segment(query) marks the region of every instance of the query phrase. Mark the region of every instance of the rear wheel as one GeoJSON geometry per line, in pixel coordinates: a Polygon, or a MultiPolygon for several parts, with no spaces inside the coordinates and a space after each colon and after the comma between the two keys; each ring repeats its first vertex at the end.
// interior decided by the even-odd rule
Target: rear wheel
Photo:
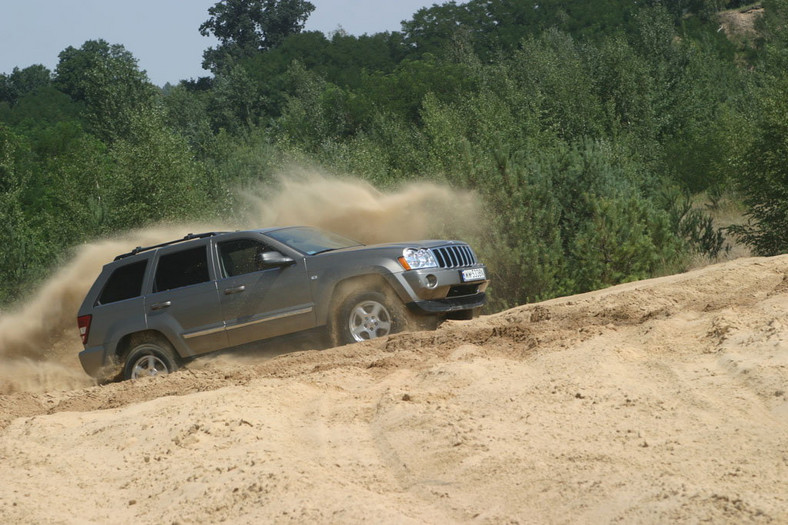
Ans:
{"type": "Polygon", "coordinates": [[[179,363],[174,351],[169,343],[157,338],[152,338],[139,342],[128,351],[124,358],[123,380],[136,379],[168,374],[178,369],[179,363]]]}

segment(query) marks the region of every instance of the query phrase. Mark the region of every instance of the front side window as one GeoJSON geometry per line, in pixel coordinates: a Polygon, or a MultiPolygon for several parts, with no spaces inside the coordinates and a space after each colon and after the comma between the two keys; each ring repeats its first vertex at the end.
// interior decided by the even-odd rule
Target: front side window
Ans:
{"type": "Polygon", "coordinates": [[[98,304],[107,304],[137,297],[141,295],[142,284],[147,264],[147,259],[116,268],[111,274],[98,299],[98,304]]]}
{"type": "Polygon", "coordinates": [[[263,269],[259,255],[268,249],[265,245],[257,241],[249,239],[236,240],[219,243],[219,251],[222,270],[224,277],[231,277],[259,271],[263,269]]]}
{"type": "Polygon", "coordinates": [[[206,282],[210,280],[206,245],[171,253],[161,256],[157,267],[154,285],[154,292],[158,292],[206,282]]]}

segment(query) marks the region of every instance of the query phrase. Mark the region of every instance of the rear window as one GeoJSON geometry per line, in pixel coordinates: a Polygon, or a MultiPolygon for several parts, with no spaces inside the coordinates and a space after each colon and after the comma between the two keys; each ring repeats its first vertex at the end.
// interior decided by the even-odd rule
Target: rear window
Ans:
{"type": "Polygon", "coordinates": [[[108,304],[137,297],[141,294],[143,279],[147,265],[147,259],[116,268],[111,274],[98,299],[98,304],[108,304]]]}
{"type": "Polygon", "coordinates": [[[210,280],[209,276],[206,245],[172,253],[160,257],[157,268],[154,286],[154,292],[158,292],[206,282],[210,280]]]}

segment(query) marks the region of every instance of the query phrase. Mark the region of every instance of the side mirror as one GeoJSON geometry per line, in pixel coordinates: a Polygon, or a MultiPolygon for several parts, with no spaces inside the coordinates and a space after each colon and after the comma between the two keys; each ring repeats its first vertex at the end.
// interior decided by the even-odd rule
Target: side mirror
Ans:
{"type": "Polygon", "coordinates": [[[295,264],[295,260],[277,251],[268,251],[258,254],[256,259],[259,269],[277,268],[281,268],[295,264]]]}

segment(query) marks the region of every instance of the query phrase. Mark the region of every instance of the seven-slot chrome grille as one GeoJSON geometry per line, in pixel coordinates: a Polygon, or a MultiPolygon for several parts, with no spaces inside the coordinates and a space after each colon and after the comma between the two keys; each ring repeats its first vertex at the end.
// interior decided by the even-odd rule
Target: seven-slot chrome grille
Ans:
{"type": "Polygon", "coordinates": [[[432,248],[431,250],[441,268],[455,268],[475,265],[477,263],[475,255],[469,246],[465,245],[453,245],[436,248],[432,248]]]}

